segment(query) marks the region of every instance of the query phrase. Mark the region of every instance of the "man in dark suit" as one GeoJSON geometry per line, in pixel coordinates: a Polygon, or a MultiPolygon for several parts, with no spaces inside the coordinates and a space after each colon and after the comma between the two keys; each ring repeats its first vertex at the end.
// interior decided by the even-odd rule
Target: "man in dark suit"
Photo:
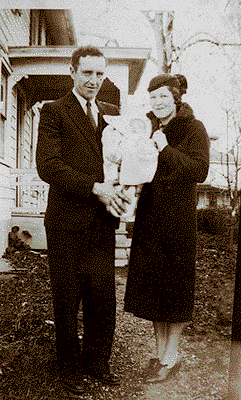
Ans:
{"type": "Polygon", "coordinates": [[[38,173],[42,180],[50,184],[45,220],[56,331],[56,351],[61,380],[68,391],[79,394],[84,390],[82,372],[98,379],[105,384],[117,384],[118,380],[110,372],[108,362],[110,357],[115,325],[115,280],[114,271],[115,229],[118,228],[120,215],[125,211],[125,202],[130,200],[110,182],[104,183],[101,135],[106,125],[103,114],[118,115],[118,107],[95,100],[106,72],[106,61],[99,49],[89,46],[77,49],[72,56],[70,71],[74,82],[74,88],[65,97],[44,105],[41,111],[36,159],[38,173]],[[77,315],[81,299],[83,315],[84,332],[82,353],[77,331],[77,315]]]}

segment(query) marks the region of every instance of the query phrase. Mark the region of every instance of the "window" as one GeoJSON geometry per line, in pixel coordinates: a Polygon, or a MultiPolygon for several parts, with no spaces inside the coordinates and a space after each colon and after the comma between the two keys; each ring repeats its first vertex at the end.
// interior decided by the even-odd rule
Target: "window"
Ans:
{"type": "Polygon", "coordinates": [[[1,83],[0,104],[0,158],[4,158],[4,146],[5,130],[7,114],[7,90],[8,76],[7,72],[3,66],[2,65],[1,74],[1,83]]]}
{"type": "Polygon", "coordinates": [[[45,46],[46,44],[46,29],[45,14],[44,10],[40,10],[34,9],[36,10],[31,10],[31,14],[30,33],[30,46],[39,46],[37,45],[45,46]]]}
{"type": "Polygon", "coordinates": [[[17,136],[16,157],[16,168],[23,168],[24,156],[23,144],[24,134],[24,129],[25,119],[24,121],[25,113],[25,101],[21,91],[19,87],[17,101],[17,136]]]}
{"type": "Polygon", "coordinates": [[[39,15],[40,11],[38,10],[31,10],[31,15],[30,32],[30,46],[34,46],[38,45],[38,41],[39,23],[39,15]]]}
{"type": "Polygon", "coordinates": [[[33,144],[34,140],[34,117],[35,115],[33,110],[31,110],[31,134],[30,151],[30,168],[32,168],[34,164],[34,142],[33,144]]]}

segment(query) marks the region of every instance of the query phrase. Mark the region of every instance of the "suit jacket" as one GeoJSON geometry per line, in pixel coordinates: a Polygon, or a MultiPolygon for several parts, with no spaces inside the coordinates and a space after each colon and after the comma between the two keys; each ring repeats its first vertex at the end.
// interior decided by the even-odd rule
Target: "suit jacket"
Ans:
{"type": "Polygon", "coordinates": [[[103,114],[114,115],[120,114],[117,107],[107,103],[96,101],[99,111],[99,120],[97,132],[93,129],[89,120],[76,97],[71,91],[65,96],[53,102],[45,104],[41,110],[36,158],[37,170],[41,179],[50,185],[47,208],[45,216],[45,226],[54,229],[77,230],[88,229],[97,213],[105,220],[109,221],[112,226],[118,227],[119,220],[108,213],[105,207],[92,192],[94,183],[104,181],[101,135],[102,131],[107,125],[103,118],[103,114]]]}

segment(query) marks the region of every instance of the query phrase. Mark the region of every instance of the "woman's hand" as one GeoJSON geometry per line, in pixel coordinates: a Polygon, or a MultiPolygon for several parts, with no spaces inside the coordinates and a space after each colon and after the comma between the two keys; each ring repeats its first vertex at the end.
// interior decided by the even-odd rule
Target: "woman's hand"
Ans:
{"type": "Polygon", "coordinates": [[[165,134],[160,130],[157,130],[154,134],[152,138],[152,139],[156,146],[159,151],[161,151],[168,145],[165,134]]]}
{"type": "Polygon", "coordinates": [[[153,139],[140,139],[136,144],[136,149],[138,160],[144,160],[146,161],[151,160],[156,157],[157,157],[158,152],[152,140],[153,139]]]}

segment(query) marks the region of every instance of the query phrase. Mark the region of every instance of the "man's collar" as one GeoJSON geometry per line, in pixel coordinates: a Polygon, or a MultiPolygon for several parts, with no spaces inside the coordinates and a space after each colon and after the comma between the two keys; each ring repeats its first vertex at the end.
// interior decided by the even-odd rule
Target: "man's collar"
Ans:
{"type": "MultiPolygon", "coordinates": [[[[72,91],[73,93],[76,97],[80,103],[83,109],[86,110],[87,102],[87,100],[76,92],[75,88],[73,88],[72,91]]],[[[91,99],[93,100],[90,100],[91,105],[93,110],[97,112],[99,112],[98,108],[95,101],[95,98],[91,99]]]]}

